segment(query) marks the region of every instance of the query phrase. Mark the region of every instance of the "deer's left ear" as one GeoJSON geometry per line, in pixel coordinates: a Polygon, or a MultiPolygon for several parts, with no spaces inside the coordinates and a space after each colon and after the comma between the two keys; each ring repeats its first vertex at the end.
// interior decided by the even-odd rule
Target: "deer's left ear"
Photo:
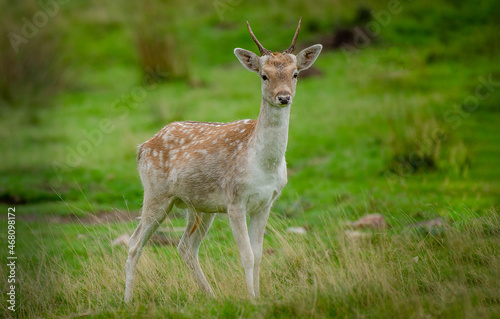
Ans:
{"type": "Polygon", "coordinates": [[[312,46],[311,46],[303,50],[299,53],[297,55],[297,70],[300,71],[308,69],[315,61],[319,55],[322,49],[322,45],[321,44],[317,44],[312,46]]]}
{"type": "Polygon", "coordinates": [[[250,51],[244,49],[236,48],[235,50],[234,48],[234,53],[242,65],[249,70],[254,72],[258,72],[259,70],[259,57],[254,53],[250,51]]]}

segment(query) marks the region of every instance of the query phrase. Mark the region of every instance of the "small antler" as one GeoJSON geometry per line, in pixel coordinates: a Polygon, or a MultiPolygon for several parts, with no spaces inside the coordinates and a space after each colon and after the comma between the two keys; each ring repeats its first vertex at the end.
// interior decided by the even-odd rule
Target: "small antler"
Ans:
{"type": "Polygon", "coordinates": [[[302,17],[301,19],[300,17],[298,24],[298,26],[295,33],[294,37],[290,46],[287,50],[284,51],[284,53],[286,53],[293,54],[295,50],[295,46],[298,35],[300,30],[301,24],[302,17]]]}
{"type": "Polygon", "coordinates": [[[261,54],[261,56],[268,55],[272,54],[272,52],[263,47],[256,37],[252,31],[252,30],[248,21],[247,20],[247,24],[249,32],[255,43],[256,43],[261,54]]]}

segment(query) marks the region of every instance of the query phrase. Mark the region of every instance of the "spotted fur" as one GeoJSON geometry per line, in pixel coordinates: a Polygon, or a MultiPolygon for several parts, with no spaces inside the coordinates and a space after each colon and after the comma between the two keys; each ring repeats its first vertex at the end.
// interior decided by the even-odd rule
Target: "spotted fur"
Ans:
{"type": "MultiPolygon", "coordinates": [[[[258,74],[262,84],[262,98],[258,120],[243,120],[229,123],[175,122],[166,126],[150,139],[139,146],[137,156],[139,172],[144,189],[144,201],[140,223],[130,239],[126,271],[125,301],[130,303],[137,263],[143,247],[174,205],[188,208],[188,221],[186,230],[179,243],[178,250],[196,282],[205,293],[214,294],[200,267],[198,260],[198,249],[212,223],[215,213],[227,213],[232,231],[239,249],[246,280],[247,290],[251,297],[259,297],[259,268],[262,256],[262,245],[265,228],[271,207],[287,182],[287,175],[285,155],[288,139],[290,108],[295,92],[298,72],[311,66],[321,50],[321,45],[312,46],[302,51],[296,56],[292,54],[298,32],[298,28],[292,45],[285,53],[273,53],[259,46],[265,54],[261,57],[247,50],[235,49],[235,54],[244,67],[258,74]],[[247,228],[247,214],[250,222],[247,228]]],[[[252,37],[258,42],[249,27],[252,37]]]]}

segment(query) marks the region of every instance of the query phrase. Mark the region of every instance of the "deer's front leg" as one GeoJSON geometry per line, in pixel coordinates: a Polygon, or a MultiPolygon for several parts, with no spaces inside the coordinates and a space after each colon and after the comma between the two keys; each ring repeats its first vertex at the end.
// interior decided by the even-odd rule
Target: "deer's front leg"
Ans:
{"type": "Polygon", "coordinates": [[[248,292],[251,297],[255,297],[253,273],[254,265],[254,256],[249,238],[246,220],[246,211],[244,207],[240,206],[228,206],[228,213],[232,231],[239,249],[241,261],[245,272],[247,288],[248,292]]]}
{"type": "Polygon", "coordinates": [[[260,210],[250,216],[249,227],[249,235],[252,249],[254,256],[254,267],[253,271],[255,296],[257,299],[260,295],[259,276],[259,270],[262,257],[263,239],[271,205],[264,207],[260,210]]]}

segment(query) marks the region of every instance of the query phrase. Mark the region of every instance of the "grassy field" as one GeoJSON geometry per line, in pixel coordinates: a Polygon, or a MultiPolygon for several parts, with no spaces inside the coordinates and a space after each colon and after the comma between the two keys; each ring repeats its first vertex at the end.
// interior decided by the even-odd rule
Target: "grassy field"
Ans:
{"type": "MultiPolygon", "coordinates": [[[[189,7],[179,1],[148,1],[139,6],[93,1],[61,4],[56,14],[13,56],[11,43],[0,40],[0,135],[2,155],[0,162],[0,209],[5,216],[9,207],[16,207],[18,304],[15,312],[8,311],[6,302],[0,303],[0,316],[21,318],[42,317],[242,317],[479,318],[500,317],[500,131],[500,45],[498,41],[500,5],[493,1],[394,1],[332,2],[320,0],[313,7],[305,1],[250,2],[240,1],[193,2],[189,7]],[[265,253],[261,274],[262,298],[254,302],[246,299],[243,272],[227,218],[219,215],[200,250],[200,261],[218,299],[207,299],[198,290],[173,246],[149,245],[140,260],[134,303],[129,307],[122,304],[126,247],[110,245],[119,235],[132,232],[141,209],[142,190],[136,168],[135,148],[171,121],[184,120],[224,122],[259,116],[260,84],[257,77],[240,66],[232,52],[236,46],[256,51],[245,25],[247,19],[262,43],[273,51],[287,48],[300,14],[304,21],[298,49],[320,42],[326,47],[314,65],[322,74],[300,79],[292,110],[287,158],[290,180],[272,210],[264,245],[265,253]],[[361,239],[351,239],[346,222],[374,212],[382,214],[390,226],[387,230],[363,231],[361,239]],[[348,50],[329,45],[338,29],[356,30],[363,26],[375,31],[370,38],[355,37],[348,50]],[[91,222],[91,217],[113,214],[127,220],[108,223],[91,222]],[[443,226],[432,228],[411,226],[415,223],[441,217],[443,226]],[[287,233],[289,226],[302,226],[308,230],[306,235],[287,233]]],[[[38,4],[9,6],[1,1],[6,17],[1,33],[22,32],[23,20],[48,7],[38,4]]],[[[162,228],[171,238],[181,238],[173,229],[185,225],[182,211],[176,211],[162,228]]],[[[7,218],[2,218],[0,257],[7,260],[7,218]]],[[[0,282],[7,282],[8,268],[1,266],[0,282]]]]}

